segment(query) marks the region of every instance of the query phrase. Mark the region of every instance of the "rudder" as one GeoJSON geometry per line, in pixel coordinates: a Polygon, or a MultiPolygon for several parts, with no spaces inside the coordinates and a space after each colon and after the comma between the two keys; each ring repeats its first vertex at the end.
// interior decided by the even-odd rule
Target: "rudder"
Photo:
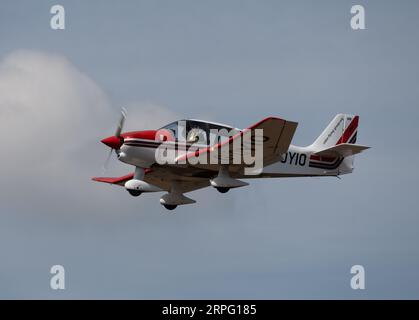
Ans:
{"type": "MultiPolygon", "coordinates": [[[[344,143],[355,144],[357,139],[357,132],[359,120],[359,115],[339,114],[334,117],[334,118],[310,147],[314,151],[318,151],[333,147],[344,143]]],[[[339,158],[335,158],[338,164],[337,170],[339,175],[352,172],[354,167],[354,155],[351,156],[343,157],[339,158]]]]}
{"type": "Polygon", "coordinates": [[[337,114],[334,118],[315,141],[311,146],[313,150],[320,150],[337,145],[343,143],[356,143],[357,135],[357,131],[359,119],[359,116],[355,115],[341,114],[337,114]]]}

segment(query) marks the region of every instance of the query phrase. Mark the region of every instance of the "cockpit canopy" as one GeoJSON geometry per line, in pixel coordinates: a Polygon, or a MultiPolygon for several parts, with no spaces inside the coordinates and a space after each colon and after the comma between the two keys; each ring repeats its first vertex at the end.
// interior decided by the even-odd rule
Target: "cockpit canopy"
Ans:
{"type": "Polygon", "coordinates": [[[190,119],[192,120],[179,120],[169,124],[160,129],[166,129],[172,133],[176,141],[189,143],[191,144],[193,143],[201,145],[212,145],[221,141],[223,141],[236,134],[240,131],[239,130],[226,125],[219,124],[215,123],[196,120],[190,119]]]}

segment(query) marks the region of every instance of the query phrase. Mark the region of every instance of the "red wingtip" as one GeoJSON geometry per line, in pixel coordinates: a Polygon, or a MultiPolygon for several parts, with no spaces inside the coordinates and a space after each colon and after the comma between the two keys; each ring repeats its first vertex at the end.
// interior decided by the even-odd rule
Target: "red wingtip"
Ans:
{"type": "MultiPolygon", "coordinates": [[[[112,184],[122,184],[131,179],[133,179],[134,175],[134,173],[130,173],[121,177],[94,177],[90,179],[97,182],[100,182],[112,184]]],[[[146,169],[145,170],[145,174],[147,174],[153,170],[149,168],[148,168],[146,169]]]]}
{"type": "Polygon", "coordinates": [[[121,177],[93,177],[92,179],[93,181],[107,183],[112,184],[116,184],[124,182],[133,178],[134,174],[132,173],[131,173],[121,177]]]}

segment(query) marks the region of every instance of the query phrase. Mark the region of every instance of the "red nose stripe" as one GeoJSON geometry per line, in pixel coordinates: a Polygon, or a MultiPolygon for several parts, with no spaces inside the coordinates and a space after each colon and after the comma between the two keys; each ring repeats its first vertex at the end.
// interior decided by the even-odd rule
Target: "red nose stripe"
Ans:
{"type": "Polygon", "coordinates": [[[125,139],[133,138],[138,139],[155,140],[156,136],[156,130],[147,130],[143,131],[137,131],[127,132],[120,135],[125,139]]]}

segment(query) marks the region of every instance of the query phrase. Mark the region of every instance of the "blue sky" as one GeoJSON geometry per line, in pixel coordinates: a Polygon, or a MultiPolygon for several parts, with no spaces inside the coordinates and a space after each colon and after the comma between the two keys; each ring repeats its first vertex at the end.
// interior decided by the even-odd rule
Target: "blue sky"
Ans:
{"type": "MultiPolygon", "coordinates": [[[[0,298],[339,298],[419,298],[418,214],[416,196],[418,176],[415,160],[418,156],[419,45],[417,39],[419,4],[414,1],[338,1],[124,1],[118,5],[110,1],[61,1],[66,13],[66,31],[52,31],[49,26],[50,8],[56,1],[2,1],[0,8],[0,133],[4,156],[0,172],[0,298]],[[293,144],[309,145],[337,112],[360,114],[359,142],[373,147],[357,158],[355,171],[341,180],[331,178],[285,179],[252,181],[251,186],[222,195],[210,188],[189,194],[199,203],[177,209],[175,214],[170,214],[158,204],[159,194],[132,198],[121,188],[99,185],[90,181],[91,176],[99,175],[107,151],[99,141],[113,132],[121,105],[128,108],[127,129],[151,129],[179,118],[202,118],[245,127],[270,114],[299,122],[293,144]],[[66,269],[66,290],[59,292],[49,289],[49,267],[61,263],[66,269]],[[350,27],[350,9],[353,4],[363,4],[366,11],[366,31],[353,31],[350,27]],[[366,291],[355,291],[350,288],[350,267],[356,264],[364,265],[366,272],[366,291]]],[[[132,169],[113,160],[108,175],[125,174],[132,169]]]]}

